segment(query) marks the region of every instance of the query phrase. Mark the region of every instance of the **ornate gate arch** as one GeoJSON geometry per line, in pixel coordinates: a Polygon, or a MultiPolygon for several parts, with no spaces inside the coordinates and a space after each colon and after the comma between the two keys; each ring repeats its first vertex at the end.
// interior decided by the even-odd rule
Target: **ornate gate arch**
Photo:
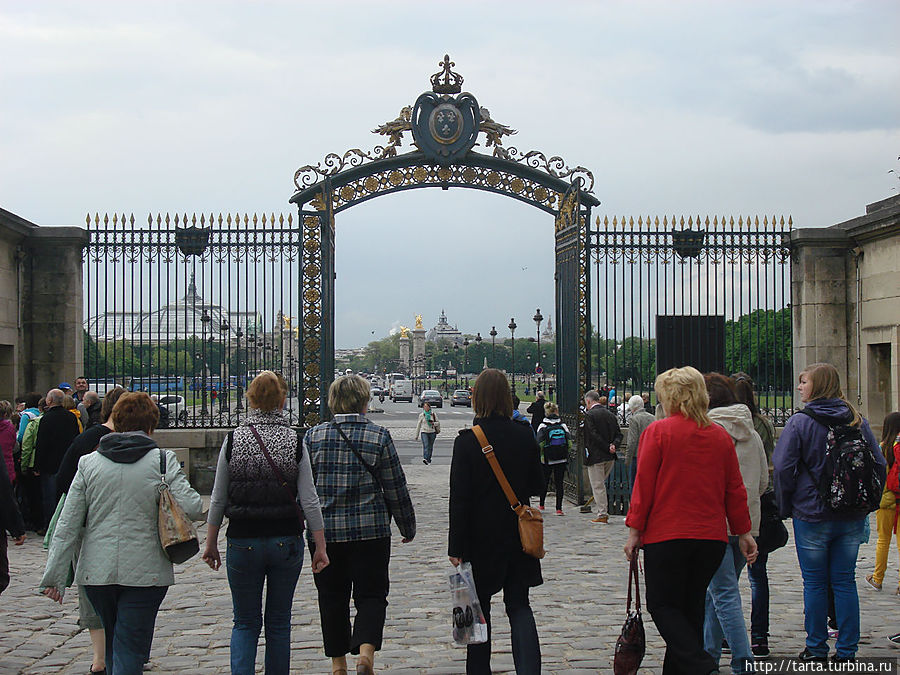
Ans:
{"type": "Polygon", "coordinates": [[[373,198],[407,189],[460,187],[493,192],[522,201],[554,215],[558,399],[562,413],[575,416],[583,392],[590,387],[589,251],[587,241],[591,209],[600,203],[593,195],[593,174],[583,166],[569,168],[561,157],[503,147],[503,137],[517,132],[494,121],[473,95],[462,91],[463,78],[451,69],[455,64],[445,54],[440,71],[431,76],[431,90],[420,95],[413,106],[405,106],[397,118],[372,130],[388,137],[388,143],[369,152],[353,148],[342,155],[328,154],[320,164],[303,166],[295,172],[296,192],[289,201],[298,206],[302,236],[301,293],[302,301],[301,342],[301,418],[309,426],[329,417],[326,394],[334,373],[334,214],[373,198]],[[399,155],[397,151],[407,130],[412,134],[413,150],[399,155]],[[486,148],[493,147],[491,155],[473,151],[481,133],[486,148]]]}

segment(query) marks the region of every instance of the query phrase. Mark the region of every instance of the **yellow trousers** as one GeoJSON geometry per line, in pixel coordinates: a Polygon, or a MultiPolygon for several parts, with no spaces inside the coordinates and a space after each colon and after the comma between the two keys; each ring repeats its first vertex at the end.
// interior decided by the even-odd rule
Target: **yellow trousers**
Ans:
{"type": "MultiPolygon", "coordinates": [[[[892,492],[886,490],[876,514],[877,539],[876,548],[876,558],[873,581],[882,585],[886,571],[888,555],[890,548],[891,540],[894,535],[894,530],[897,514],[895,503],[895,498],[892,492]]],[[[897,540],[898,551],[900,551],[900,536],[897,540]]]]}

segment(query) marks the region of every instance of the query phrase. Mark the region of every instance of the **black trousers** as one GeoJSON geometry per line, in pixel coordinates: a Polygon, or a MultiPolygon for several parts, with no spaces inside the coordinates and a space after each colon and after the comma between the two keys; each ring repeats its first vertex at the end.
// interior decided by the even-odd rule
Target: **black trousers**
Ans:
{"type": "Polygon", "coordinates": [[[540,498],[540,505],[544,506],[551,476],[553,477],[556,493],[556,509],[561,511],[564,493],[564,480],[567,464],[563,461],[562,463],[550,465],[542,464],[544,476],[544,487],[543,492],[540,498]]]}
{"type": "Polygon", "coordinates": [[[679,539],[644,545],[647,608],[660,634],[667,643],[662,675],[705,675],[718,669],[716,661],[704,650],[703,632],[706,590],[724,555],[726,541],[679,539]]]}
{"type": "Polygon", "coordinates": [[[8,561],[7,553],[8,545],[7,533],[4,531],[0,531],[0,594],[9,586],[10,581],[8,561]]]}
{"type": "MultiPolygon", "coordinates": [[[[388,568],[390,557],[390,537],[362,541],[329,543],[327,549],[330,565],[313,577],[318,591],[318,600],[325,652],[327,657],[339,657],[349,653],[358,654],[360,644],[373,644],[377,650],[381,649],[389,588],[388,568]],[[352,628],[350,620],[350,604],[351,594],[356,610],[356,616],[352,628]]],[[[310,551],[316,550],[311,544],[310,551]]]]}

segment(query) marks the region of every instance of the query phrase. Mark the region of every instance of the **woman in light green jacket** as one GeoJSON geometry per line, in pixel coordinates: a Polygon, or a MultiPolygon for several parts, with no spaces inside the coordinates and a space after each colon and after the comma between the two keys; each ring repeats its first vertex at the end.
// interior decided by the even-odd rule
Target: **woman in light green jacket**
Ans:
{"type": "Polygon", "coordinates": [[[81,459],[55,530],[41,587],[44,594],[61,603],[75,554],[79,553],[74,582],[84,586],[87,596],[101,618],[105,630],[107,672],[111,675],[139,675],[148,656],[157,612],[169,586],[174,583],[173,567],[160,544],[157,528],[161,453],[165,455],[166,479],[172,494],[190,519],[200,520],[203,510],[201,497],[189,484],[172,452],[160,450],[150,436],[158,423],[159,409],[146,393],[123,394],[113,409],[111,418],[116,431],[103,437],[97,450],[81,459]]]}

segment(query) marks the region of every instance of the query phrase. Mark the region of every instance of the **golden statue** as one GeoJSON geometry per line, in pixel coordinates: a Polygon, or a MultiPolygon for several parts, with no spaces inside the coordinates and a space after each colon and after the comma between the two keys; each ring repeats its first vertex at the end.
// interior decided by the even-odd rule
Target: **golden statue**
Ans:
{"type": "Polygon", "coordinates": [[[423,318],[421,314],[417,314],[415,317],[415,328],[418,329],[423,329],[423,318]]]}
{"type": "Polygon", "coordinates": [[[412,129],[411,124],[412,106],[404,106],[396,119],[385,123],[372,130],[373,133],[388,136],[389,141],[384,148],[382,158],[396,156],[397,152],[397,148],[401,145],[403,133],[412,129]]]}
{"type": "Polygon", "coordinates": [[[400,327],[401,333],[401,338],[408,338],[409,336],[409,328],[401,325],[400,327]]]}

